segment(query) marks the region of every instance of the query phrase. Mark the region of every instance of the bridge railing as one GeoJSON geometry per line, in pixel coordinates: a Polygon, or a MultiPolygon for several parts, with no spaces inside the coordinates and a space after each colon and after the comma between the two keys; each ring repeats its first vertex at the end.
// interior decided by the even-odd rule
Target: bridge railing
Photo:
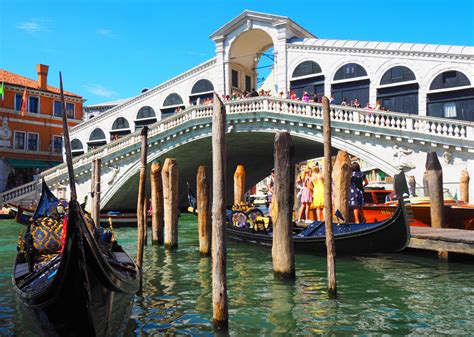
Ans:
{"type": "Polygon", "coordinates": [[[12,201],[22,196],[32,193],[36,191],[37,183],[37,181],[33,181],[28,183],[14,188],[4,192],[1,195],[1,200],[2,204],[5,203],[12,201]]]}
{"type": "MultiPolygon", "coordinates": [[[[471,140],[474,139],[474,123],[462,121],[431,117],[426,117],[408,114],[367,109],[363,109],[345,106],[332,105],[330,109],[331,120],[383,128],[397,129],[405,131],[411,131],[440,136],[458,138],[471,140]]],[[[226,102],[227,112],[232,113],[258,112],[263,111],[312,117],[322,119],[322,104],[318,103],[306,103],[302,101],[289,100],[269,97],[260,97],[256,98],[226,102]]]]}
{"type": "MultiPolygon", "coordinates": [[[[330,109],[331,120],[369,126],[378,128],[395,129],[452,138],[470,140],[474,139],[474,123],[462,121],[412,115],[400,113],[361,109],[345,106],[332,105],[330,109]]],[[[268,97],[256,97],[224,102],[227,114],[240,114],[260,112],[267,112],[310,117],[317,119],[322,119],[322,104],[268,97]]],[[[181,112],[160,121],[149,126],[149,137],[165,132],[196,118],[205,118],[212,117],[213,105],[191,106],[181,112]]],[[[74,167],[88,165],[96,158],[104,158],[123,149],[140,144],[140,130],[118,139],[97,149],[93,150],[73,159],[74,167]]],[[[32,182],[1,194],[5,202],[34,191],[36,183],[32,182]]],[[[67,174],[67,168],[65,163],[40,173],[46,182],[67,174]]]]}

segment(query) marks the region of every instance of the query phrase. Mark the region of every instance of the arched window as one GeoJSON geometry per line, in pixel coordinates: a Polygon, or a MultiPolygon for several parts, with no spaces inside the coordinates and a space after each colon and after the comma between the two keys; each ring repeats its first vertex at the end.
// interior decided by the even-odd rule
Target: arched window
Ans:
{"type": "Polygon", "coordinates": [[[112,130],[116,130],[129,129],[130,127],[128,122],[125,118],[121,117],[118,117],[114,122],[112,126],[112,130]]]}
{"type": "Polygon", "coordinates": [[[191,94],[195,94],[212,91],[214,90],[213,84],[208,80],[206,79],[202,79],[198,81],[197,81],[192,88],[191,93],[191,94]]]}
{"type": "Polygon", "coordinates": [[[404,66],[396,66],[386,71],[382,77],[380,84],[382,85],[401,82],[411,81],[416,79],[415,74],[408,68],[404,66]]]}
{"type": "Polygon", "coordinates": [[[412,83],[404,84],[404,82],[413,81],[416,79],[415,74],[408,68],[404,66],[395,66],[385,72],[381,80],[380,85],[385,85],[392,84],[389,86],[377,89],[377,102],[381,109],[412,114],[418,114],[418,97],[419,85],[416,83],[412,83]]]}
{"type": "Polygon", "coordinates": [[[129,122],[123,117],[118,117],[114,122],[112,126],[112,130],[110,131],[111,139],[111,140],[115,140],[119,138],[124,135],[131,133],[129,122]]]}
{"type": "Polygon", "coordinates": [[[90,135],[89,139],[90,143],[92,141],[99,141],[106,140],[105,133],[99,128],[95,128],[90,135]]]}
{"type": "Polygon", "coordinates": [[[469,86],[470,82],[466,75],[458,71],[447,71],[442,73],[435,77],[430,86],[430,90],[434,90],[441,89],[451,88],[463,86],[469,86]]]}
{"type": "Polygon", "coordinates": [[[172,93],[168,95],[164,101],[163,106],[164,106],[183,105],[183,101],[181,97],[177,94],[176,93],[172,93]]]}
{"type": "Polygon", "coordinates": [[[321,68],[318,63],[317,63],[313,61],[304,61],[297,66],[293,72],[292,76],[293,78],[298,77],[307,76],[321,73],[322,72],[321,68]]]}
{"type": "Polygon", "coordinates": [[[156,114],[155,113],[154,109],[148,106],[144,106],[138,111],[136,120],[135,121],[135,130],[141,129],[143,126],[152,124],[156,122],[157,122],[156,114]]]}
{"type": "Polygon", "coordinates": [[[165,115],[174,113],[183,110],[185,107],[182,99],[181,96],[175,93],[172,93],[167,96],[165,100],[164,99],[163,107],[161,110],[162,116],[165,115]]]}
{"type": "Polygon", "coordinates": [[[297,98],[301,98],[305,91],[311,96],[313,96],[313,100],[317,100],[314,96],[316,94],[320,99],[324,94],[324,75],[322,75],[322,71],[320,65],[313,61],[304,61],[297,66],[293,72],[292,76],[292,80],[290,82],[290,91],[295,93],[297,98]]]}
{"type": "Polygon", "coordinates": [[[446,71],[436,76],[430,86],[430,90],[447,89],[442,91],[428,93],[427,98],[427,115],[436,117],[440,117],[470,121],[474,121],[474,88],[464,88],[471,85],[471,84],[466,75],[458,71],[446,71]]]}
{"type": "Polygon", "coordinates": [[[198,81],[197,81],[192,88],[191,92],[190,99],[191,104],[201,104],[205,101],[203,100],[212,99],[213,95],[214,88],[212,83],[208,80],[206,79],[202,79],[198,81]]]}
{"type": "Polygon", "coordinates": [[[344,65],[338,69],[336,73],[335,72],[334,80],[340,80],[367,76],[367,72],[366,71],[363,67],[358,64],[354,63],[350,63],[344,65]]]}
{"type": "Polygon", "coordinates": [[[152,108],[148,106],[144,106],[138,111],[136,120],[144,119],[155,118],[156,116],[155,112],[154,112],[153,108],[152,108]]]}
{"type": "Polygon", "coordinates": [[[98,147],[106,144],[106,139],[105,134],[102,129],[98,128],[95,128],[90,135],[89,140],[87,143],[88,145],[88,149],[94,149],[98,147]]]}
{"type": "Polygon", "coordinates": [[[82,142],[78,139],[73,139],[71,142],[71,150],[72,156],[78,156],[83,154],[84,152],[84,148],[82,142]]]}
{"type": "Polygon", "coordinates": [[[342,66],[336,71],[334,78],[335,81],[344,80],[349,80],[336,83],[331,85],[331,93],[335,100],[336,104],[340,104],[342,101],[346,101],[350,105],[351,103],[356,104],[356,99],[363,108],[369,101],[369,93],[370,79],[364,79],[367,75],[366,70],[358,64],[354,63],[350,63],[342,66]]]}

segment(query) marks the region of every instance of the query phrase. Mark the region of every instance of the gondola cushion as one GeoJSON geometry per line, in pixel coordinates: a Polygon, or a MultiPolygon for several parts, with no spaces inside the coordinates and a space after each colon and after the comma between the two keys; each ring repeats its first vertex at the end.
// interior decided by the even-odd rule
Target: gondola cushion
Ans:
{"type": "Polygon", "coordinates": [[[32,227],[31,232],[33,239],[33,245],[37,252],[41,254],[54,253],[58,253],[61,249],[61,245],[62,228],[63,228],[61,219],[56,219],[49,217],[44,217],[36,220],[32,227]]]}

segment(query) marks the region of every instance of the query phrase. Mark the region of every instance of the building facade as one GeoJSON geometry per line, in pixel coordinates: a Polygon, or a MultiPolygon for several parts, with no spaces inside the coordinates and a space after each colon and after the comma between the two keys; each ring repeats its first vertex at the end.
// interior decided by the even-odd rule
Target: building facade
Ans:
{"type": "Polygon", "coordinates": [[[424,44],[334,40],[320,39],[287,17],[248,11],[244,12],[210,35],[216,46],[215,57],[165,82],[102,113],[98,116],[72,129],[72,145],[74,154],[79,155],[148,124],[152,124],[190,105],[208,102],[215,91],[224,97],[249,91],[256,86],[259,74],[258,64],[260,59],[270,51],[273,62],[271,77],[273,88],[270,94],[290,97],[292,92],[299,100],[305,90],[311,97],[332,96],[335,104],[353,104],[357,101],[362,108],[367,107],[423,116],[474,121],[474,47],[424,44]]]}
{"type": "MultiPolygon", "coordinates": [[[[1,118],[0,135],[0,192],[23,184],[33,180],[35,175],[44,170],[62,162],[62,142],[63,138],[62,113],[60,97],[60,89],[47,85],[48,65],[37,64],[38,80],[33,80],[0,68],[0,86],[3,82],[3,103],[0,109],[1,118]],[[23,97],[27,97],[24,103],[23,97]]],[[[83,100],[81,96],[70,92],[65,92],[66,110],[71,128],[76,125],[82,120],[82,108],[83,100]]]]}

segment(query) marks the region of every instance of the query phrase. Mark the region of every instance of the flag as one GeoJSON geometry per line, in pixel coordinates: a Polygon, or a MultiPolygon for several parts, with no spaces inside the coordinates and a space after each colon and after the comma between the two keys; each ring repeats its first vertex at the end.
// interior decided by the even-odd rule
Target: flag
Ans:
{"type": "Polygon", "coordinates": [[[21,115],[22,116],[26,115],[25,114],[26,109],[27,95],[27,91],[25,86],[24,92],[22,98],[21,115]]]}
{"type": "Polygon", "coordinates": [[[5,96],[4,89],[4,83],[2,80],[2,85],[0,87],[1,103],[2,108],[4,105],[5,96]]]}

